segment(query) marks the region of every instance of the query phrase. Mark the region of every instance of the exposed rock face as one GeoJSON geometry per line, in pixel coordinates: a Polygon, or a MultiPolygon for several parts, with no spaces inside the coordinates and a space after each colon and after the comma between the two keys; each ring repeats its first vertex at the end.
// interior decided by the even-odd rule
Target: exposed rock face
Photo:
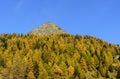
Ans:
{"type": "Polygon", "coordinates": [[[44,35],[57,34],[69,34],[63,30],[59,27],[53,23],[51,22],[47,22],[41,25],[41,26],[30,31],[30,34],[40,34],[44,35]]]}

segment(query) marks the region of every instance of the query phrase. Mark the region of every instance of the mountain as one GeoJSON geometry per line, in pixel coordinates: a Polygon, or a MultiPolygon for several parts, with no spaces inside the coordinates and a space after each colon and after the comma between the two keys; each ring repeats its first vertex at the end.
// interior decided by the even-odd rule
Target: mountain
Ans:
{"type": "Polygon", "coordinates": [[[116,44],[112,44],[99,38],[93,37],[95,36],[91,36],[85,35],[87,36],[75,35],[69,34],[53,23],[49,22],[43,24],[39,27],[32,30],[31,30],[30,34],[22,34],[20,35],[15,33],[11,34],[1,34],[0,37],[0,79],[120,79],[120,46],[116,44]],[[36,34],[40,34],[41,35],[36,35],[36,34]]]}
{"type": "Polygon", "coordinates": [[[40,34],[44,35],[57,34],[69,34],[63,30],[58,26],[55,24],[51,22],[47,22],[41,25],[41,26],[30,31],[30,34],[40,34]]]}

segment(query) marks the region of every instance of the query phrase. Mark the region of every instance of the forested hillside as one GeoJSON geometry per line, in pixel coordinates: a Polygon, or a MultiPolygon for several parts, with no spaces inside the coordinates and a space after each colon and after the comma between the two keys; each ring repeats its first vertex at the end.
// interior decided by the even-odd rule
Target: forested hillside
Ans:
{"type": "Polygon", "coordinates": [[[115,44],[110,44],[107,42],[102,40],[91,36],[83,36],[77,35],[75,36],[67,34],[52,35],[48,35],[44,36],[45,35],[40,35],[26,34],[28,35],[22,34],[21,35],[15,34],[1,34],[0,37],[0,79],[104,79],[108,78],[113,79],[120,79],[120,46],[115,44]]]}

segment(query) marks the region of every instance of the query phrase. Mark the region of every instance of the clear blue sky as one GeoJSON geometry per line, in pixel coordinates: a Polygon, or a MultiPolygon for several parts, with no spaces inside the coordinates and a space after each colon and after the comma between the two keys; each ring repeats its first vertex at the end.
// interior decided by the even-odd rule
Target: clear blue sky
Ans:
{"type": "Polygon", "coordinates": [[[32,29],[37,27],[43,23],[49,21],[53,22],[59,26],[66,31],[73,34],[90,35],[100,38],[109,42],[114,43],[120,44],[120,20],[120,0],[0,0],[0,34],[3,33],[13,33],[13,32],[21,34],[22,33],[27,33],[32,29]]]}

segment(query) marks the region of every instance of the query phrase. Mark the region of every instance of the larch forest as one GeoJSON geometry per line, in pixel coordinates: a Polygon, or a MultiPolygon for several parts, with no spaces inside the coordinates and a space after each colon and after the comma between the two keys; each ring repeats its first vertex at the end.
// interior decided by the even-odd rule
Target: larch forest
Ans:
{"type": "Polygon", "coordinates": [[[87,36],[77,35],[73,35],[68,33],[64,31],[60,28],[51,23],[47,23],[43,25],[43,27],[35,29],[28,34],[15,34],[17,33],[9,34],[1,34],[0,37],[0,79],[120,79],[120,46],[117,44],[112,44],[99,38],[97,38],[93,36],[85,35],[87,36]],[[49,29],[47,30],[44,29],[49,29]]]}

